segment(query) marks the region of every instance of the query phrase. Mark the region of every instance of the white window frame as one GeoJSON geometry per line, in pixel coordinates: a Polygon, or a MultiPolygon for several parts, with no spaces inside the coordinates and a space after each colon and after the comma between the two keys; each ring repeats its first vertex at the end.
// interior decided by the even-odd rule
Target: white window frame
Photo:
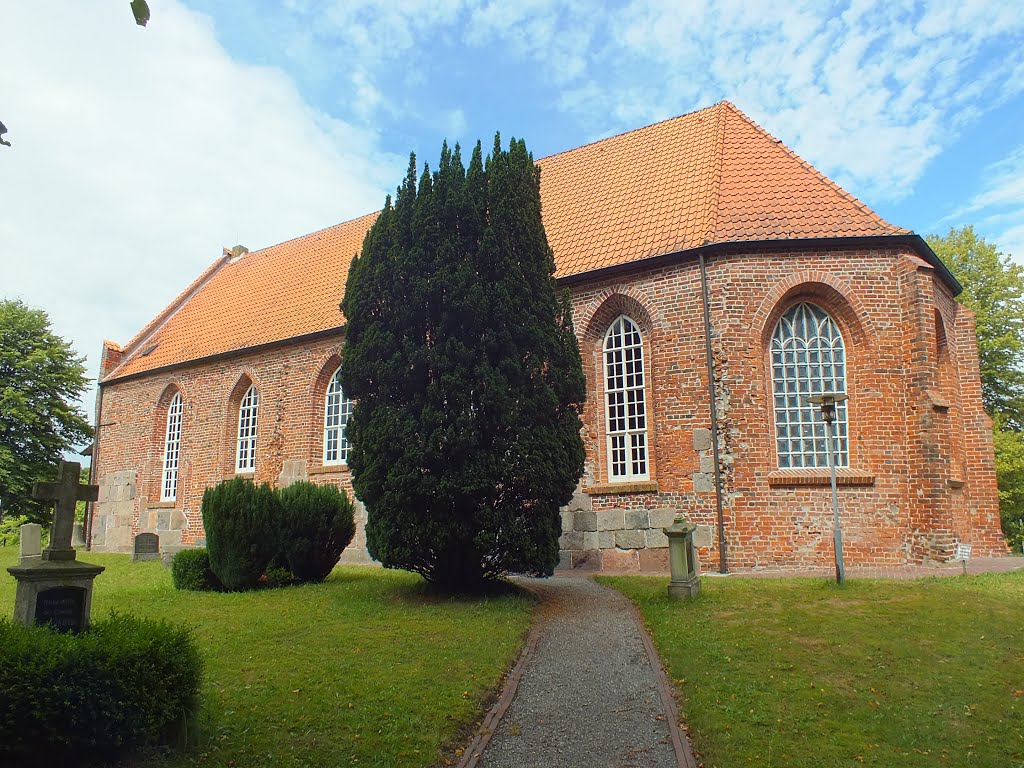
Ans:
{"type": "MultiPolygon", "coordinates": [[[[847,370],[845,344],[838,326],[830,314],[817,305],[809,302],[799,302],[791,307],[780,319],[772,335],[770,353],[776,453],[779,467],[783,469],[815,469],[828,467],[828,453],[826,429],[819,407],[808,402],[810,396],[824,392],[847,393],[847,370]]],[[[849,467],[849,446],[847,402],[839,402],[836,407],[836,417],[833,423],[833,436],[836,441],[835,462],[837,467],[849,467]]]]}
{"type": "Polygon", "coordinates": [[[325,397],[324,418],[323,462],[325,466],[346,466],[351,447],[346,435],[348,422],[352,412],[353,401],[344,395],[340,378],[341,374],[340,365],[333,375],[328,386],[325,397]]]}
{"type": "Polygon", "coordinates": [[[628,316],[620,315],[608,327],[602,347],[602,374],[605,388],[604,407],[609,482],[622,482],[650,480],[650,473],[646,403],[646,384],[644,368],[643,337],[638,325],[628,316]]]}
{"type": "Polygon", "coordinates": [[[161,501],[172,501],[176,500],[182,426],[182,400],[181,393],[177,391],[171,400],[168,409],[165,436],[165,445],[161,483],[161,501]]]}
{"type": "Polygon", "coordinates": [[[253,383],[247,390],[240,403],[238,415],[238,426],[235,473],[247,473],[255,471],[256,461],[256,451],[258,428],[258,419],[259,397],[256,387],[253,383]]]}

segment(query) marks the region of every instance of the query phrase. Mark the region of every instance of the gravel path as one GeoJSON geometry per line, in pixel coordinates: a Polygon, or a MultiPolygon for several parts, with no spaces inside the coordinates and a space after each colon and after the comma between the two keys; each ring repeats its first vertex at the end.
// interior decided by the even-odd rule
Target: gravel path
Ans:
{"type": "Polygon", "coordinates": [[[585,578],[560,576],[544,580],[523,579],[523,583],[541,597],[539,634],[512,701],[479,759],[483,768],[605,768],[676,768],[680,763],[670,737],[673,715],[665,711],[656,673],[651,664],[635,615],[624,597],[585,578]]]}

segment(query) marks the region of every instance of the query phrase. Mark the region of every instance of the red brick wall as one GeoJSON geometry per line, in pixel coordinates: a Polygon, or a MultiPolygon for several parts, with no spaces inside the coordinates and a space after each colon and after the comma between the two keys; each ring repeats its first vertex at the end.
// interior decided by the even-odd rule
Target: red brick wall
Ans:
{"type": "MultiPolygon", "coordinates": [[[[132,532],[157,529],[153,522],[159,512],[184,520],[180,544],[192,544],[203,537],[200,510],[202,494],[207,486],[234,476],[238,407],[251,381],[259,391],[257,459],[253,480],[277,484],[286,460],[305,461],[309,476],[323,482],[331,482],[351,490],[349,472],[343,467],[324,467],[322,459],[323,410],[326,387],[339,362],[340,336],[247,354],[103,386],[95,477],[103,487],[105,477],[127,471],[136,471],[132,532]],[[181,390],[183,403],[181,448],[177,496],[173,504],[159,502],[167,405],[174,390],[181,390]]],[[[95,549],[126,549],[126,532],[110,535],[102,498],[92,530],[95,549]]],[[[177,535],[173,530],[161,530],[161,544],[177,544],[177,535]]]]}
{"type": "MultiPolygon", "coordinates": [[[[793,472],[800,478],[780,477],[775,450],[768,343],[778,318],[797,300],[810,300],[828,311],[840,326],[847,349],[851,469],[841,474],[840,500],[846,559],[851,564],[891,564],[950,556],[954,542],[972,543],[974,556],[1007,552],[999,528],[990,425],[981,409],[976,346],[968,310],[956,304],[930,266],[908,251],[870,249],[714,255],[708,262],[723,479],[727,553],[731,567],[825,565],[833,560],[831,492],[826,471],[793,472]],[[935,336],[935,306],[953,320],[945,325],[952,373],[941,384],[935,336]],[[941,389],[952,405],[941,413],[928,395],[941,389]]],[[[586,484],[590,486],[594,509],[675,507],[700,524],[717,525],[714,492],[695,492],[693,478],[701,469],[693,432],[710,427],[699,271],[696,258],[629,276],[589,282],[574,288],[575,315],[591,396],[585,408],[587,455],[586,484]],[[652,478],[658,491],[617,495],[609,485],[604,443],[600,341],[610,321],[620,313],[631,314],[645,333],[652,478]]],[[[702,562],[718,564],[717,546],[701,549],[702,562]]]]}
{"type": "MultiPolygon", "coordinates": [[[[725,538],[731,567],[824,565],[833,561],[831,493],[825,471],[779,472],[775,453],[768,343],[778,317],[797,300],[812,300],[832,315],[843,333],[848,361],[850,469],[841,473],[840,502],[848,564],[892,564],[948,557],[955,541],[973,544],[973,555],[1006,553],[999,527],[990,423],[981,408],[977,355],[970,312],[957,304],[931,268],[908,250],[850,250],[720,253],[708,261],[725,502],[725,538]],[[941,355],[935,314],[941,317],[946,343],[941,355]]],[[[587,464],[583,483],[593,509],[679,509],[699,524],[716,526],[715,494],[706,488],[711,453],[695,450],[694,433],[710,426],[699,271],[693,258],[669,265],[575,285],[572,289],[576,324],[590,393],[584,412],[587,464]],[[608,482],[600,350],[606,327],[621,313],[632,317],[644,333],[651,483],[627,489],[608,482]]],[[[187,545],[202,537],[199,509],[203,488],[232,474],[238,401],[251,378],[260,391],[257,481],[277,482],[285,461],[304,461],[309,473],[321,472],[323,391],[337,364],[341,341],[337,336],[211,362],[104,386],[96,478],[134,470],[138,474],[132,531],[149,529],[162,509],[158,501],[168,386],[181,389],[184,404],[179,489],[173,510],[184,518],[181,540],[187,545]]],[[[96,548],[125,549],[124,535],[103,536],[110,527],[97,520],[96,548]]],[[[333,470],[311,477],[351,487],[347,472],[333,470]]],[[[704,563],[718,563],[714,542],[700,551],[704,563]]],[[[616,563],[641,554],[615,551],[616,563]]]]}

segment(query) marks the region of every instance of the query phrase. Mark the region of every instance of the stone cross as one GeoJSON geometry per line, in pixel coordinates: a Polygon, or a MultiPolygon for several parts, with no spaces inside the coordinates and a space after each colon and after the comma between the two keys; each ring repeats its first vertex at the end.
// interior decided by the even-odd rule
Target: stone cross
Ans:
{"type": "Polygon", "coordinates": [[[56,501],[49,545],[42,553],[42,560],[61,561],[75,560],[76,553],[72,545],[72,540],[75,518],[76,501],[96,501],[98,497],[98,486],[79,484],[81,467],[79,463],[62,461],[59,466],[57,482],[35,482],[33,490],[33,498],[43,501],[56,501]]]}

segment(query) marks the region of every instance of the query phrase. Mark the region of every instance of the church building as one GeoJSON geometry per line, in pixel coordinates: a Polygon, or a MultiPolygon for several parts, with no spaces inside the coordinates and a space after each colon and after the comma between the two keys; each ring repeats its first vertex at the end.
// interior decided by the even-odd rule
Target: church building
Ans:
{"type": "MultiPolygon", "coordinates": [[[[833,561],[833,514],[828,445],[832,434],[846,562],[851,565],[893,565],[951,558],[957,544],[970,544],[974,556],[1007,554],[999,523],[991,423],[983,411],[973,313],[955,300],[962,287],[919,235],[888,223],[788,149],[730,103],[724,103],[539,160],[544,225],[555,256],[557,281],[570,291],[588,389],[583,415],[586,468],[572,502],[563,512],[562,567],[614,570],[667,570],[667,541],[662,529],[680,511],[696,524],[705,569],[826,566],[833,561]],[[843,394],[830,433],[810,396],[824,392],[843,394]]],[[[346,425],[351,406],[338,381],[346,322],[338,309],[349,265],[376,213],[260,250],[228,249],[126,345],[103,344],[92,472],[101,493],[87,520],[87,536],[96,551],[128,551],[139,532],[156,532],[165,551],[204,543],[200,502],[205,487],[236,476],[282,485],[301,479],[351,488],[346,425]]],[[[343,561],[367,561],[361,504],[359,530],[343,561]]]]}

